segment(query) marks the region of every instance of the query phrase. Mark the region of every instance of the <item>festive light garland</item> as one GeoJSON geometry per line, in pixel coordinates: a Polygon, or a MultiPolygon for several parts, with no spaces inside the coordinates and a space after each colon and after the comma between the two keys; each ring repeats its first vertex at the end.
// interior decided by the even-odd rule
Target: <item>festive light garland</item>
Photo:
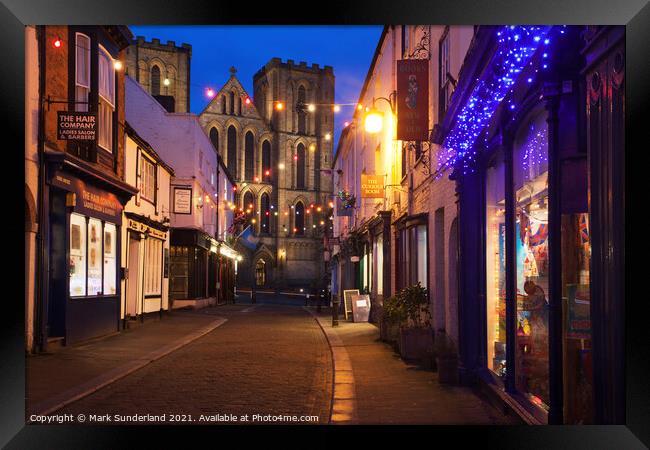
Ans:
{"type": "Polygon", "coordinates": [[[524,174],[529,177],[534,173],[536,167],[543,167],[543,164],[548,162],[547,153],[548,155],[548,145],[547,138],[548,132],[546,122],[544,122],[542,126],[538,129],[534,123],[531,124],[525,141],[523,145],[523,150],[524,150],[521,163],[524,174]]]}
{"type": "MultiPolygon", "coordinates": [[[[468,100],[462,108],[452,129],[446,138],[438,155],[438,177],[448,168],[456,167],[460,162],[464,174],[470,173],[478,151],[474,144],[481,133],[488,125],[494,113],[504,99],[511,91],[526,66],[531,65],[533,56],[540,47],[548,45],[551,41],[548,37],[551,26],[506,26],[497,31],[498,46],[488,65],[488,69],[481,75],[468,100]]],[[[515,110],[515,105],[510,102],[510,108],[515,110]]],[[[544,63],[542,68],[547,69],[548,64],[544,63]]],[[[530,77],[526,80],[530,83],[534,80],[530,77]]],[[[544,53],[543,58],[547,57],[549,53],[544,53]]]]}

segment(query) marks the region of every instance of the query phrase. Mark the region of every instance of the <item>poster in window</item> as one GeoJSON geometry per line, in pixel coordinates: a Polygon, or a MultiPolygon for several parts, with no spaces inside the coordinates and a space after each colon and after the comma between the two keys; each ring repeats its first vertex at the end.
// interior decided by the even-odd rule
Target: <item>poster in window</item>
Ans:
{"type": "Polygon", "coordinates": [[[81,249],[81,230],[79,225],[75,224],[71,224],[71,238],[70,236],[71,242],[71,253],[78,253],[81,249]]]}
{"type": "Polygon", "coordinates": [[[112,254],[112,236],[111,232],[107,231],[105,231],[104,236],[105,236],[104,243],[104,253],[107,254],[112,254]]]}
{"type": "Polygon", "coordinates": [[[179,214],[191,214],[191,204],[192,190],[189,188],[174,188],[174,213],[179,214]]]}

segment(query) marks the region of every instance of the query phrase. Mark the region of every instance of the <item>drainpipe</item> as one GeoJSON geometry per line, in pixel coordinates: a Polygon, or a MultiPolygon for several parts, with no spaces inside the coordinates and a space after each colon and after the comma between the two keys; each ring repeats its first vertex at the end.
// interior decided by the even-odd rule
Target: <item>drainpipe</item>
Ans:
{"type": "Polygon", "coordinates": [[[37,348],[41,351],[47,351],[47,342],[44,318],[46,317],[44,304],[47,297],[47,283],[43,282],[45,274],[44,268],[45,264],[45,245],[43,239],[45,217],[44,204],[45,178],[44,149],[45,121],[44,106],[45,68],[45,26],[36,26],[36,31],[38,44],[39,72],[39,88],[38,97],[39,101],[38,120],[38,138],[37,142],[38,160],[38,188],[37,199],[38,203],[37,222],[38,226],[36,237],[37,245],[36,278],[37,284],[36,291],[34,322],[34,337],[33,350],[37,348]]]}

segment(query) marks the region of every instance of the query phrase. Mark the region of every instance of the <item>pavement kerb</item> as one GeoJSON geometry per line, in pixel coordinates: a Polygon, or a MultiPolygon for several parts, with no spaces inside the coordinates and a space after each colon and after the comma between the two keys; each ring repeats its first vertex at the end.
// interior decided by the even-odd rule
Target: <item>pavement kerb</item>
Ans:
{"type": "Polygon", "coordinates": [[[218,318],[209,324],[169,344],[147,354],[128,363],[111,370],[76,387],[68,390],[47,400],[42,401],[34,406],[30,414],[35,415],[48,415],[64,407],[69,404],[87,396],[118,380],[171,353],[181,348],[207,334],[225,323],[229,319],[225,318],[218,318]]]}
{"type": "Polygon", "coordinates": [[[330,418],[330,423],[335,424],[353,424],[357,422],[356,411],[356,398],[354,377],[350,360],[348,353],[341,339],[336,332],[327,327],[323,320],[307,307],[303,307],[306,311],[310,313],[323,332],[329,345],[332,357],[333,369],[333,385],[330,418]]]}

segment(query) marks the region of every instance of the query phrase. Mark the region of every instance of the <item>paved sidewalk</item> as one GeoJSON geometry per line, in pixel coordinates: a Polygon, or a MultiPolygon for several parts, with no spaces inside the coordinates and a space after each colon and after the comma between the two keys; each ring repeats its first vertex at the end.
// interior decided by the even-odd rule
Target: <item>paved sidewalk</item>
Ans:
{"type": "Polygon", "coordinates": [[[478,396],[469,387],[438,384],[436,372],[424,370],[403,361],[389,345],[379,340],[379,329],[370,323],[352,323],[340,319],[339,326],[333,329],[329,313],[315,314],[315,308],[309,308],[327,335],[334,354],[335,386],[332,422],[355,424],[398,424],[485,425],[518,424],[517,420],[503,414],[478,396]]]}
{"type": "Polygon", "coordinates": [[[83,397],[135,371],[208,333],[227,321],[219,316],[231,309],[243,309],[247,305],[228,305],[197,311],[173,311],[159,320],[149,322],[141,326],[83,344],[67,347],[50,354],[40,354],[26,357],[26,412],[28,419],[31,414],[46,414],[56,411],[70,402],[83,397]]]}

